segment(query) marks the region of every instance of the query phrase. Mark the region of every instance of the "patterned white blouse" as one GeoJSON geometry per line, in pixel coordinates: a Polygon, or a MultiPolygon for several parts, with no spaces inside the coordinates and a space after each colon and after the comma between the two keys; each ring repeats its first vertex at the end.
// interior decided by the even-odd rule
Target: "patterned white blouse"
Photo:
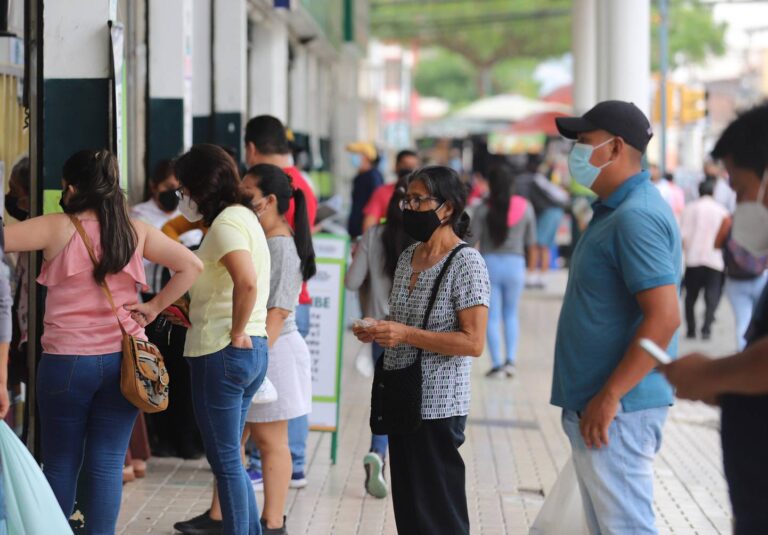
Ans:
{"type": "MultiPolygon", "coordinates": [[[[467,247],[457,253],[444,276],[426,329],[433,332],[454,332],[459,330],[458,311],[480,305],[488,307],[490,298],[490,283],[485,263],[479,252],[467,247]]],[[[422,357],[423,386],[422,407],[422,418],[426,420],[468,415],[470,400],[470,375],[473,357],[463,356],[446,356],[424,350],[422,357]]],[[[415,287],[409,293],[409,284],[413,273],[412,262],[414,251],[419,244],[413,244],[401,254],[395,274],[390,300],[390,320],[414,327],[421,328],[434,283],[448,255],[435,265],[419,274],[415,287]]],[[[413,364],[418,353],[418,348],[404,344],[385,350],[384,369],[400,369],[413,364]]]]}

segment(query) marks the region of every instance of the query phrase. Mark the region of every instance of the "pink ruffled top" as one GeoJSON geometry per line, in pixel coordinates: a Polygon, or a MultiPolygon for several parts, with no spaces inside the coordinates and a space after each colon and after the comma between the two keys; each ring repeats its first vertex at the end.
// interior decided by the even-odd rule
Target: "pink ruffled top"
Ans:
{"type": "MultiPolygon", "coordinates": [[[[76,231],[66,247],[51,260],[44,262],[37,282],[47,287],[47,292],[44,322],[44,333],[41,340],[43,351],[48,354],[71,355],[100,355],[118,352],[122,350],[122,335],[109,302],[93,276],[93,264],[84,243],[76,231]]],[[[137,249],[130,261],[121,272],[108,275],[106,280],[113,295],[120,317],[127,332],[142,339],[146,339],[144,331],[122,306],[138,302],[138,287],[147,288],[141,252],[137,249]]],[[[98,221],[83,219],[82,223],[93,245],[96,257],[101,258],[100,229],[98,221]]]]}

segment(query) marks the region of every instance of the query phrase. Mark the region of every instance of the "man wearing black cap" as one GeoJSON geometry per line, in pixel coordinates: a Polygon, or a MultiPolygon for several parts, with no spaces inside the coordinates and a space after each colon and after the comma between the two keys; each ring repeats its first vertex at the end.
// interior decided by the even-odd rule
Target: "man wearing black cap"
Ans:
{"type": "Polygon", "coordinates": [[[570,276],[557,331],[552,403],[563,408],[562,421],[570,442],[590,532],[606,534],[656,533],[653,505],[653,459],[660,446],[663,426],[674,395],[670,386],[655,369],[656,363],[637,344],[638,338],[649,338],[675,356],[677,349],[676,332],[680,324],[678,285],[681,278],[681,240],[672,211],[651,182],[649,173],[641,169],[641,158],[653,133],[647,118],[634,104],[610,100],[597,105],[583,116],[557,119],[557,128],[567,138],[577,140],[568,159],[572,179],[594,191],[599,198],[594,205],[594,216],[572,255],[570,276]]]}

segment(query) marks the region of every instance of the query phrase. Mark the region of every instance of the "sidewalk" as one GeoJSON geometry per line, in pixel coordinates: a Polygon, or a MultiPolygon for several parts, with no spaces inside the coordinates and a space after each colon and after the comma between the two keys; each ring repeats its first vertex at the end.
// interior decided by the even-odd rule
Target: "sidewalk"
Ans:
{"type": "MultiPolygon", "coordinates": [[[[571,449],[560,427],[560,411],[548,404],[556,323],[566,276],[559,274],[548,292],[525,294],[521,307],[521,340],[518,376],[513,380],[488,380],[482,376],[489,367],[489,357],[483,357],[474,365],[472,409],[467,428],[467,442],[461,450],[467,466],[467,490],[473,534],[526,534],[571,449]]],[[[348,336],[342,391],[341,431],[337,466],[330,465],[330,435],[311,432],[308,453],[308,488],[290,493],[288,508],[288,530],[291,535],[345,535],[396,534],[390,500],[377,500],[366,495],[363,489],[364,474],[361,461],[369,446],[368,414],[369,382],[359,377],[351,362],[358,346],[348,336]]],[[[717,410],[697,403],[680,402],[672,409],[665,429],[664,444],[655,464],[657,523],[661,534],[701,534],[730,533],[730,509],[721,461],[717,410]]],[[[172,523],[198,514],[209,507],[211,475],[206,461],[150,460],[147,478],[125,485],[118,534],[173,534],[172,523]]],[[[733,322],[729,304],[723,300],[710,344],[681,342],[682,353],[697,350],[721,354],[734,350],[733,322]]]]}

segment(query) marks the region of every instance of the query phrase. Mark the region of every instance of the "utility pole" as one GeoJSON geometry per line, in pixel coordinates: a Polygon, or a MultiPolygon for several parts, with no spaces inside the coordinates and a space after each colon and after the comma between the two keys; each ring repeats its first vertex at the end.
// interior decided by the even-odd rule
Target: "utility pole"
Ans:
{"type": "Polygon", "coordinates": [[[662,177],[666,172],[667,140],[667,119],[668,113],[667,90],[668,54],[668,4],[669,0],[659,0],[660,24],[659,39],[660,61],[660,116],[661,120],[660,131],[660,146],[659,169],[662,177]]]}

